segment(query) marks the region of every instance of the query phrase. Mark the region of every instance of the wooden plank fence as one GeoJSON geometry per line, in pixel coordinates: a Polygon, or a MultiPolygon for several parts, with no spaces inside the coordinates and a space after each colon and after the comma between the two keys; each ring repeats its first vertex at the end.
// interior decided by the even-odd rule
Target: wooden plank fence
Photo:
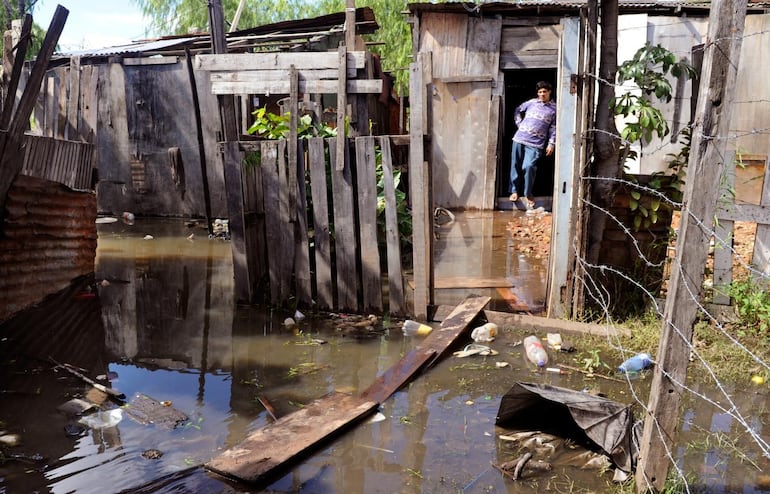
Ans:
{"type": "Polygon", "coordinates": [[[736,221],[752,222],[757,224],[751,266],[765,275],[770,275],[770,161],[767,156],[763,156],[764,162],[763,182],[761,189],[761,195],[757,204],[744,202],[745,197],[751,195],[736,189],[736,168],[734,159],[727,159],[726,177],[725,190],[717,206],[717,221],[715,227],[715,234],[716,240],[714,254],[714,292],[713,303],[717,305],[731,305],[730,297],[725,294],[724,287],[730,284],[733,280],[733,265],[734,255],[732,250],[733,228],[736,221]],[[722,246],[721,241],[727,244],[722,246]]]}
{"type": "Polygon", "coordinates": [[[40,178],[63,184],[74,190],[91,190],[92,170],[96,163],[96,147],[92,144],[32,135],[25,135],[24,154],[24,163],[21,171],[23,175],[40,178]]]}
{"type": "Polygon", "coordinates": [[[296,164],[290,161],[287,140],[251,141],[239,142],[244,153],[243,181],[248,264],[257,294],[261,285],[268,283],[267,297],[272,304],[285,305],[294,298],[300,306],[339,311],[382,313],[386,310],[393,315],[403,315],[406,309],[397,218],[397,209],[390,138],[368,136],[346,139],[344,169],[336,170],[337,138],[298,139],[296,164]],[[385,207],[385,229],[378,227],[378,194],[382,194],[385,207]],[[376,145],[381,149],[382,190],[378,193],[376,145]],[[289,178],[293,176],[298,177],[294,184],[289,178]],[[293,166],[297,175],[289,172],[293,166]]]}

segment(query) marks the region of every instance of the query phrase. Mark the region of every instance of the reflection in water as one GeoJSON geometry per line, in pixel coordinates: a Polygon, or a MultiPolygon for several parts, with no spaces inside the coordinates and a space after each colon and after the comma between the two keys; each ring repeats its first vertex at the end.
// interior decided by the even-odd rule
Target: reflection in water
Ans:
{"type": "MultiPolygon", "coordinates": [[[[254,492],[253,488],[210,475],[200,466],[254,431],[274,421],[261,402],[270,403],[279,417],[333,390],[358,393],[421,341],[403,336],[398,326],[373,339],[357,340],[338,331],[325,319],[306,318],[295,331],[281,325],[287,313],[258,307],[236,308],[232,301],[232,269],[229,244],[216,240],[188,240],[189,229],[173,221],[140,221],[133,225],[101,225],[95,277],[100,297],[82,300],[70,292],[40,308],[45,313],[4,326],[0,346],[0,421],[7,430],[22,434],[23,444],[12,452],[47,457],[45,463],[0,462],[0,492],[106,493],[111,492],[254,492]],[[82,367],[87,375],[111,374],[111,384],[131,398],[137,392],[166,402],[189,417],[189,421],[174,429],[139,424],[124,414],[121,421],[109,427],[86,430],[82,436],[68,437],[64,427],[76,421],[55,408],[73,397],[84,397],[90,387],[66,374],[52,372],[47,356],[82,367]],[[163,453],[156,459],[143,454],[152,449],[163,453]],[[312,338],[328,341],[318,345],[312,338]]],[[[497,436],[509,432],[494,425],[500,398],[517,381],[545,383],[574,389],[595,388],[618,402],[630,402],[628,384],[588,379],[578,373],[563,375],[538,372],[529,366],[516,343],[525,335],[514,328],[505,328],[491,345],[499,354],[493,357],[447,358],[382,404],[383,421],[363,423],[313,453],[269,486],[271,492],[593,492],[610,492],[611,474],[557,464],[551,473],[514,482],[505,479],[490,465],[512,460],[519,453],[497,436]],[[510,366],[498,369],[494,363],[505,361],[510,366]]],[[[735,423],[700,402],[687,404],[677,460],[699,480],[695,485],[711,492],[765,492],[767,459],[751,449],[745,433],[735,423]],[[723,433],[721,443],[708,442],[717,430],[723,433]]],[[[504,246],[469,263],[480,269],[471,275],[490,276],[510,263],[508,241],[493,223],[491,230],[504,246]]],[[[760,433],[767,417],[766,392],[740,393],[741,406],[757,410],[752,422],[760,433]]],[[[460,253],[447,246],[437,254],[441,263],[458,264],[460,253]]],[[[462,240],[472,250],[484,250],[489,246],[474,233],[462,240]]],[[[551,362],[578,365],[575,354],[551,354],[551,362]]],[[[632,382],[638,395],[646,398],[649,377],[632,382]]],[[[474,232],[473,215],[466,215],[457,231],[474,232]]]]}

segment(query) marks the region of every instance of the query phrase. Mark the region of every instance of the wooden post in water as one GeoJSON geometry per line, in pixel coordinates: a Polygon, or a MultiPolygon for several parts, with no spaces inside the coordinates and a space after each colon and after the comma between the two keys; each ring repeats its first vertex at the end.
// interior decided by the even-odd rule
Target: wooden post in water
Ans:
{"type": "MultiPolygon", "coordinates": [[[[238,139],[238,132],[235,108],[234,95],[218,95],[224,142],[237,144],[235,146],[225,146],[223,161],[228,213],[228,224],[231,240],[236,302],[249,304],[252,300],[252,286],[248,269],[245,228],[240,151],[237,143],[238,139]]],[[[213,53],[218,54],[227,54],[227,46],[222,5],[221,0],[210,0],[208,4],[209,8],[210,25],[213,53]]]]}
{"type": "Polygon", "coordinates": [[[746,0],[714,0],[711,4],[709,26],[692,142],[690,160],[682,210],[682,218],[676,248],[676,257],[671,268],[672,274],[665,308],[662,332],[651,389],[635,480],[637,493],[662,491],[669,467],[674,460],[669,454],[676,438],[680,421],[679,408],[686,378],[694,322],[699,302],[693,299],[693,294],[700,294],[711,235],[720,178],[725,165],[725,150],[733,104],[732,100],[739,62],[746,11],[746,0]]]}

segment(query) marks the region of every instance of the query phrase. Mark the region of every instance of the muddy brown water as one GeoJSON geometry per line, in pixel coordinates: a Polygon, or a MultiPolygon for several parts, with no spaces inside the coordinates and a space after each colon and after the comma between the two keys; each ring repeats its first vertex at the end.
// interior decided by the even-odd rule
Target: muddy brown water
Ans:
{"type": "MultiPolygon", "coordinates": [[[[95,281],[108,280],[89,293],[87,279],[3,325],[0,334],[0,429],[20,437],[20,445],[6,449],[0,465],[0,493],[117,493],[121,492],[202,493],[293,492],[312,493],[613,492],[612,473],[555,463],[552,471],[529,475],[515,482],[502,477],[492,466],[516,458],[522,450],[499,437],[512,431],[494,425],[501,397],[517,381],[553,384],[572,389],[598,391],[621,403],[647,402],[649,375],[628,383],[588,377],[578,371],[563,375],[539,371],[527,363],[518,343],[526,334],[507,326],[490,346],[498,356],[448,357],[383,403],[377,420],[363,423],[297,461],[267,485],[248,486],[208,473],[201,465],[273,420],[259,399],[271,404],[279,417],[332,391],[359,393],[421,340],[403,335],[398,324],[383,323],[375,337],[361,338],[336,329],[339,324],[327,317],[308,317],[292,330],[282,325],[293,313],[261,307],[235,307],[232,301],[232,268],[229,243],[205,238],[205,231],[191,230],[179,221],[139,220],[133,227],[119,222],[100,226],[95,281]],[[90,377],[109,376],[104,383],[123,392],[129,400],[138,392],[166,403],[189,417],[176,428],[140,423],[125,413],[95,416],[103,422],[86,426],[56,408],[74,398],[84,398],[91,386],[54,366],[54,362],[73,364],[90,377]]],[[[680,443],[674,453],[694,492],[768,492],[767,460],[752,447],[745,431],[733,419],[698,400],[685,405],[680,443]]],[[[442,229],[437,248],[438,277],[510,277],[520,299],[537,300],[544,292],[541,260],[530,264],[516,253],[516,241],[506,236],[507,213],[466,213],[442,229]],[[479,254],[460,268],[463,248],[479,254]]],[[[731,388],[742,406],[757,410],[750,423],[762,434],[768,418],[766,388],[749,388],[744,392],[731,388]]],[[[550,353],[552,363],[581,367],[581,354],[550,353]]],[[[439,291],[438,299],[454,300],[465,291],[499,293],[498,287],[439,291]]],[[[617,364],[620,358],[603,354],[603,360],[617,364]]],[[[499,308],[507,303],[498,297],[492,302],[499,308]]]]}

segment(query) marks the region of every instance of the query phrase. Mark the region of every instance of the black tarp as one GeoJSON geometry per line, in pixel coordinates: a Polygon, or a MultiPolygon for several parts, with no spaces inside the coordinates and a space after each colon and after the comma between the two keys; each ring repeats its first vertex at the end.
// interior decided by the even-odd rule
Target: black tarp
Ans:
{"type": "Polygon", "coordinates": [[[589,441],[602,450],[609,456],[617,468],[630,473],[635,466],[636,452],[632,447],[633,443],[632,437],[633,415],[630,405],[624,405],[602,397],[579,391],[542,384],[526,383],[517,383],[502,397],[495,425],[503,427],[510,427],[520,430],[541,430],[581,442],[589,441]]]}

